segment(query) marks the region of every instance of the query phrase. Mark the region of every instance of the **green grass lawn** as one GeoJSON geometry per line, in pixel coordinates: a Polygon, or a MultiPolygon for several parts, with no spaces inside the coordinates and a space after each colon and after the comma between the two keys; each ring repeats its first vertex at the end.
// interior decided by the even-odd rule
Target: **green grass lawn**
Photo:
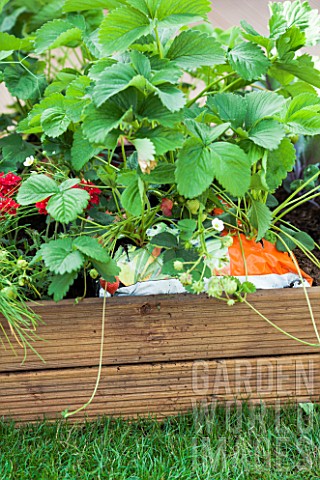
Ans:
{"type": "Polygon", "coordinates": [[[320,407],[316,405],[311,413],[305,413],[302,408],[289,406],[280,410],[275,409],[251,408],[244,406],[227,410],[220,407],[206,413],[201,412],[168,419],[160,423],[151,419],[132,422],[104,418],[94,422],[75,425],[68,424],[63,421],[52,424],[44,422],[17,427],[12,423],[0,422],[0,480],[10,480],[92,479],[125,480],[205,480],[210,479],[253,480],[320,479],[320,407]]]}

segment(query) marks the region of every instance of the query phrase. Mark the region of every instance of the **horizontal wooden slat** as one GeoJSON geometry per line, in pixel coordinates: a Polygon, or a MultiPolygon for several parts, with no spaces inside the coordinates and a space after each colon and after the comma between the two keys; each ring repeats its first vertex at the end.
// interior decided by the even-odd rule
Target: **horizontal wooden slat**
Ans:
{"type": "MultiPolygon", "coordinates": [[[[100,386],[93,402],[87,410],[71,419],[76,420],[86,416],[90,418],[103,415],[130,417],[153,415],[160,417],[190,410],[198,403],[222,401],[246,400],[254,403],[262,401],[269,404],[291,400],[295,402],[318,400],[320,395],[320,354],[310,354],[266,358],[236,359],[209,361],[184,362],[103,367],[100,386]]],[[[76,368],[72,369],[6,373],[0,374],[0,417],[11,418],[20,421],[33,421],[44,417],[51,419],[59,417],[61,412],[67,408],[71,410],[80,407],[90,396],[94,387],[97,368],[76,368]]]]}
{"type": "MultiPolygon", "coordinates": [[[[193,360],[201,358],[210,359],[292,354],[317,352],[318,348],[311,348],[288,338],[277,331],[245,304],[240,304],[230,307],[221,302],[201,296],[185,295],[172,295],[168,296],[110,298],[107,304],[104,365],[193,360]]],[[[17,346],[18,358],[14,357],[10,349],[4,350],[0,345],[0,371],[7,371],[94,366],[98,363],[101,327],[102,307],[102,299],[86,299],[81,304],[75,305],[69,300],[58,303],[48,302],[35,306],[34,310],[42,316],[45,324],[39,326],[38,333],[43,340],[35,342],[35,347],[45,360],[45,366],[32,352],[28,352],[27,362],[21,366],[22,353],[17,346]]],[[[303,290],[301,289],[285,289],[279,290],[260,291],[248,297],[254,307],[283,329],[304,340],[317,343],[303,290]]],[[[316,287],[308,290],[316,321],[320,324],[320,288],[316,287]]]]}

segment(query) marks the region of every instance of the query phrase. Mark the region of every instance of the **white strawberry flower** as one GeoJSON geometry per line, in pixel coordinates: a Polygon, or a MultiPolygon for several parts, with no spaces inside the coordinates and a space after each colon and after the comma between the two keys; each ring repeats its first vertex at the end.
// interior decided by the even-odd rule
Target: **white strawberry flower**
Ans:
{"type": "Polygon", "coordinates": [[[33,155],[32,155],[28,157],[27,157],[23,163],[23,165],[29,167],[27,166],[31,166],[34,163],[35,159],[33,155]]]}
{"type": "Polygon", "coordinates": [[[221,220],[217,218],[214,218],[211,223],[212,223],[212,225],[213,229],[219,232],[222,232],[224,229],[224,222],[221,220]]]}

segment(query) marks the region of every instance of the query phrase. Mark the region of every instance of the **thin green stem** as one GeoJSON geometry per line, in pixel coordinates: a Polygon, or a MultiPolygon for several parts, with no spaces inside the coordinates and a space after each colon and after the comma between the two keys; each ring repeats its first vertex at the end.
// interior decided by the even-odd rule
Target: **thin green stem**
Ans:
{"type": "Polygon", "coordinates": [[[81,68],[83,64],[83,61],[78,54],[77,49],[72,49],[73,52],[79,64],[78,66],[81,68]]]}
{"type": "Polygon", "coordinates": [[[316,256],[310,251],[308,251],[300,241],[293,237],[291,235],[280,228],[274,225],[272,228],[274,229],[272,230],[276,230],[281,233],[285,236],[298,247],[313,264],[319,268],[320,268],[320,263],[316,256]]]}
{"type": "Polygon", "coordinates": [[[107,166],[112,168],[113,169],[118,172],[119,170],[120,172],[120,169],[116,167],[115,166],[110,164],[110,163],[105,161],[103,158],[96,155],[92,158],[96,158],[94,159],[98,160],[103,163],[107,166]]]}
{"type": "Polygon", "coordinates": [[[193,105],[196,101],[202,97],[210,90],[216,85],[222,81],[234,75],[236,73],[233,71],[229,73],[212,82],[207,86],[195,97],[187,102],[186,107],[187,105],[187,108],[193,105]]]}
{"type": "Polygon", "coordinates": [[[118,190],[116,189],[112,189],[112,192],[113,198],[115,202],[117,210],[119,215],[122,216],[122,214],[119,203],[117,197],[118,190]]]}
{"type": "Polygon", "coordinates": [[[293,205],[289,208],[276,217],[275,216],[274,222],[276,222],[293,210],[301,205],[314,198],[320,197],[320,192],[318,192],[318,193],[311,196],[300,201],[298,201],[293,205]]]}
{"type": "Polygon", "coordinates": [[[103,304],[102,317],[102,324],[101,333],[100,350],[98,370],[95,387],[91,396],[89,400],[83,405],[77,409],[71,412],[64,412],[63,415],[64,419],[74,415],[87,408],[91,404],[94,399],[98,389],[100,382],[101,375],[102,371],[103,356],[104,350],[105,325],[106,307],[106,294],[107,282],[106,284],[104,294],[103,304]]]}
{"type": "Polygon", "coordinates": [[[320,347],[320,337],[316,323],[313,312],[309,297],[306,288],[304,284],[304,280],[301,273],[301,270],[294,255],[293,254],[287,247],[287,246],[284,241],[279,235],[275,233],[275,234],[284,246],[288,252],[297,270],[299,277],[301,281],[305,296],[312,323],[318,342],[318,343],[320,347]]]}
{"type": "Polygon", "coordinates": [[[222,93],[229,90],[243,80],[238,78],[236,79],[231,83],[225,86],[220,92],[221,93],[222,93]]]}
{"type": "Polygon", "coordinates": [[[159,35],[158,29],[159,28],[155,27],[154,32],[155,32],[157,47],[159,55],[160,58],[162,59],[164,57],[163,53],[163,49],[161,41],[159,35]]]}
{"type": "Polygon", "coordinates": [[[298,342],[308,346],[315,347],[320,347],[320,342],[315,344],[313,343],[308,342],[298,338],[291,334],[287,332],[273,322],[256,309],[252,304],[245,299],[243,299],[243,302],[249,307],[257,314],[269,324],[275,328],[277,330],[288,337],[298,342]]]}
{"type": "Polygon", "coordinates": [[[127,159],[125,149],[124,140],[124,136],[121,136],[121,148],[123,163],[123,167],[126,168],[127,166],[127,159]]]}
{"type": "Polygon", "coordinates": [[[266,88],[258,85],[253,84],[252,83],[251,87],[259,90],[266,91],[270,91],[266,88]]]}
{"type": "Polygon", "coordinates": [[[50,49],[47,53],[47,61],[48,69],[47,76],[49,85],[51,81],[51,69],[52,65],[51,56],[51,51],[50,49]]]}
{"type": "Polygon", "coordinates": [[[287,206],[290,205],[294,204],[294,203],[303,199],[305,197],[307,202],[308,200],[307,196],[308,197],[314,193],[315,192],[320,191],[320,187],[318,184],[317,186],[308,191],[304,194],[295,199],[292,200],[286,204],[287,206]]]}
{"type": "Polygon", "coordinates": [[[242,258],[244,266],[245,272],[246,282],[248,279],[248,270],[247,263],[243,246],[242,240],[240,235],[238,231],[237,234],[239,242],[241,253],[242,258]]]}
{"type": "Polygon", "coordinates": [[[273,211],[273,215],[276,216],[278,212],[279,212],[285,208],[286,208],[287,204],[295,197],[296,197],[299,192],[305,188],[308,184],[312,182],[317,178],[319,177],[320,173],[320,172],[317,172],[316,174],[311,177],[298,188],[280,205],[273,211]]]}

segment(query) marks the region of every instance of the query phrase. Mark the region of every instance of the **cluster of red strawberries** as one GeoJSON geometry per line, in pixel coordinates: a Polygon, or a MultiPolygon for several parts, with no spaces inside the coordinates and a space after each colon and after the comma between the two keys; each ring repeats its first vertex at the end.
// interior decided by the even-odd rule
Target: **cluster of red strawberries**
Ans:
{"type": "Polygon", "coordinates": [[[16,192],[19,186],[22,178],[10,172],[6,174],[4,172],[0,172],[0,219],[6,214],[12,215],[16,215],[19,205],[12,197],[16,192]]]}
{"type": "MultiPolygon", "coordinates": [[[[92,182],[88,180],[82,179],[80,183],[79,184],[74,186],[73,188],[80,188],[85,190],[89,193],[90,197],[88,205],[87,210],[91,209],[94,205],[98,205],[99,203],[99,195],[101,194],[101,190],[95,186],[92,182]]],[[[37,202],[36,205],[39,214],[48,215],[47,208],[46,209],[50,197],[40,202],[37,202]]]]}

